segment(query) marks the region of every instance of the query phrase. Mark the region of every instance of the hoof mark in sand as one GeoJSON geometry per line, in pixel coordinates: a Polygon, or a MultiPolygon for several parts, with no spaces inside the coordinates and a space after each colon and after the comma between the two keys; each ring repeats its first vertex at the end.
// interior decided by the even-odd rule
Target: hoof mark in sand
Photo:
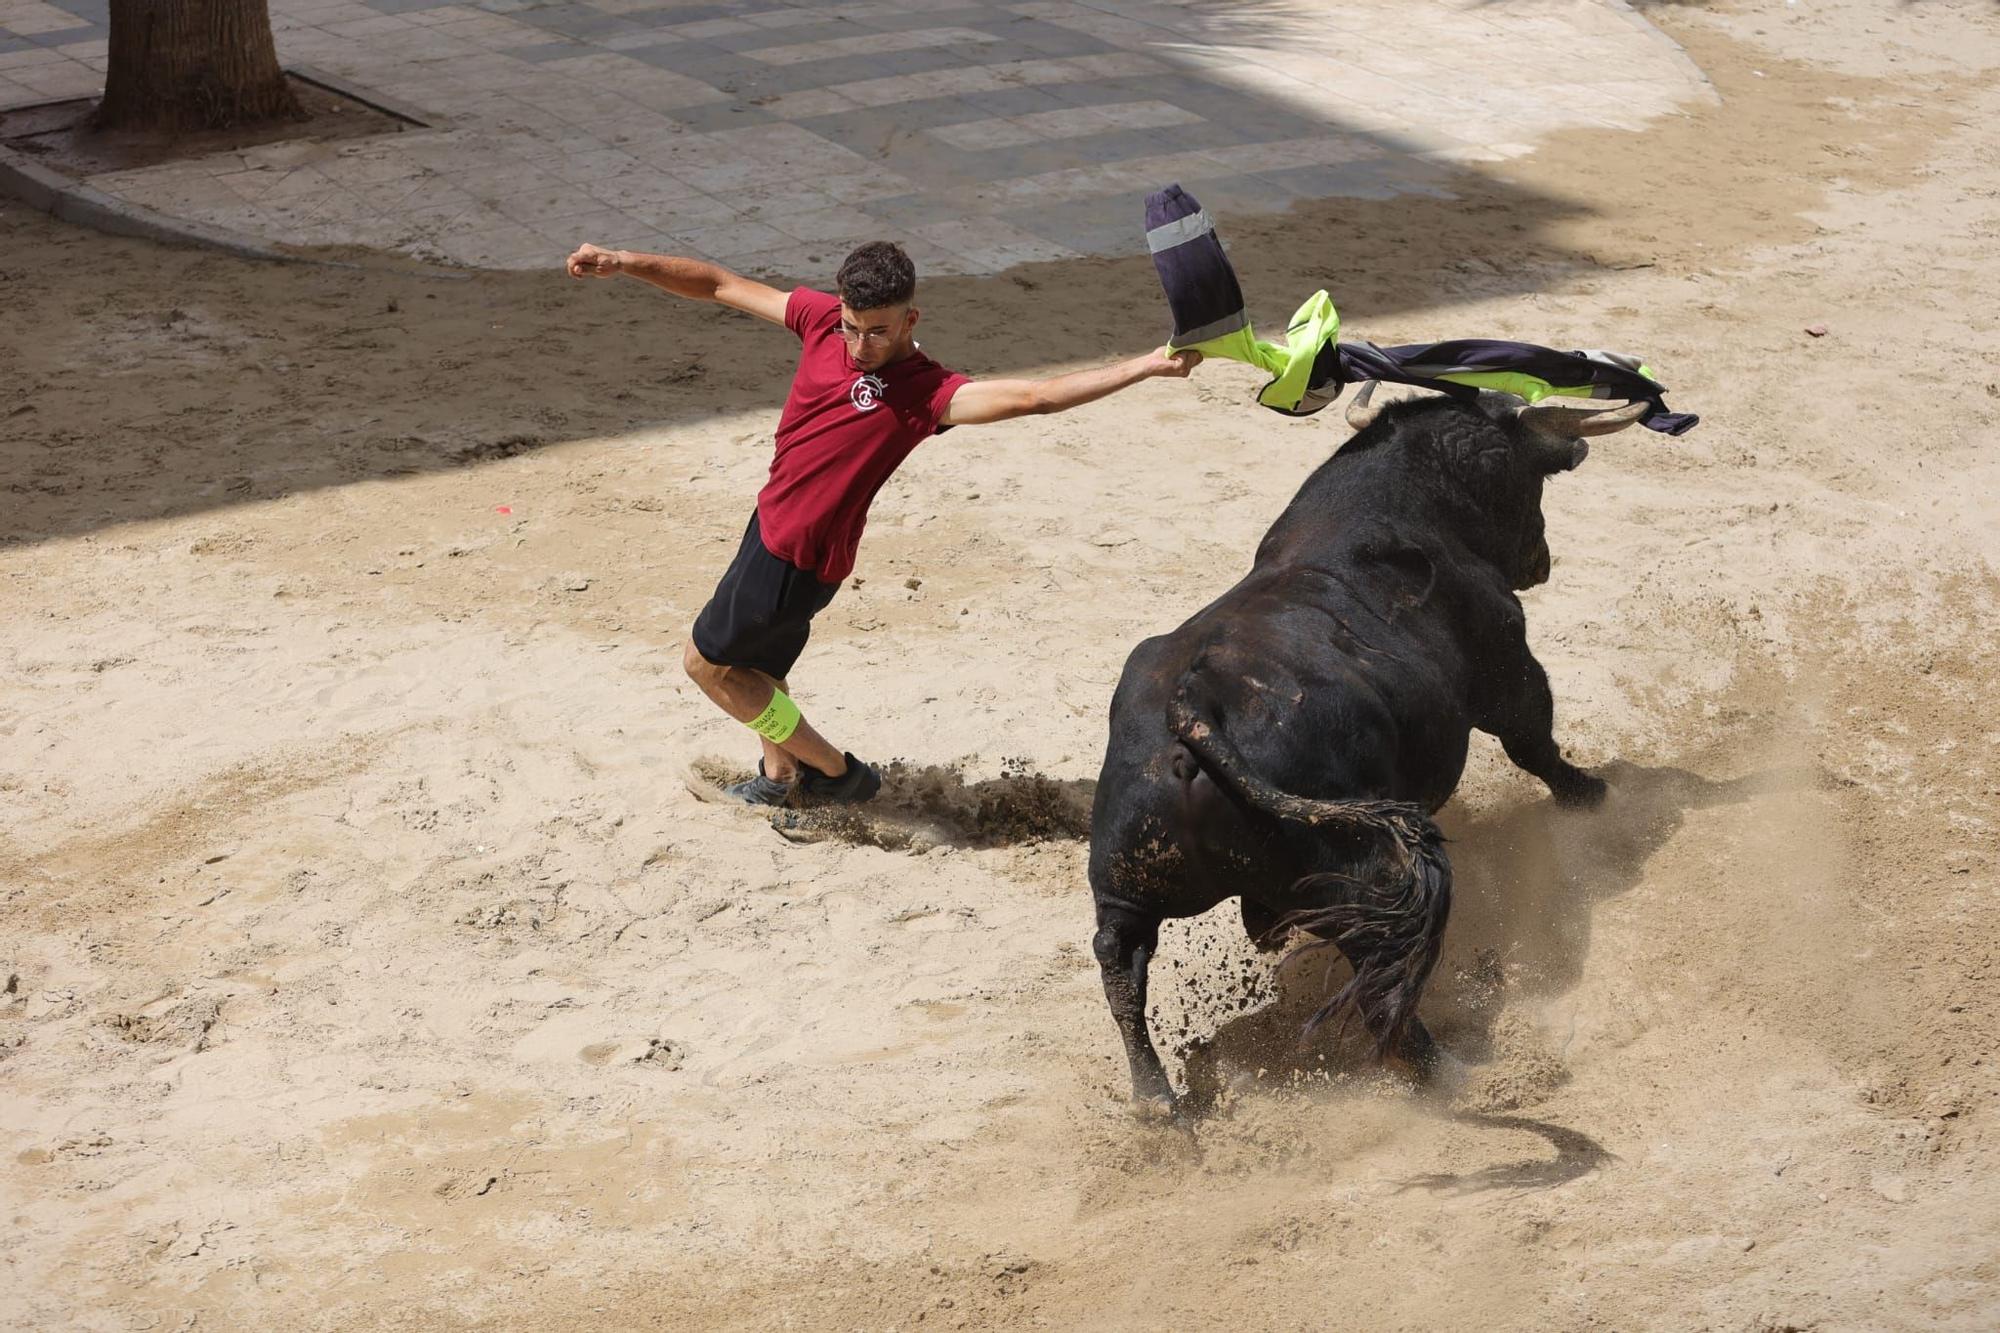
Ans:
{"type": "Polygon", "coordinates": [[[219,1023],[221,1000],[209,995],[188,996],[157,1013],[112,1013],[100,1018],[99,1023],[126,1041],[134,1043],[183,1048],[189,1053],[198,1053],[210,1047],[212,1030],[219,1023]]]}
{"type": "Polygon", "coordinates": [[[652,1037],[641,1042],[636,1040],[597,1042],[582,1048],[578,1057],[587,1065],[602,1067],[615,1062],[638,1065],[671,1072],[681,1069],[686,1056],[686,1047],[668,1038],[652,1037]]]}
{"type": "Polygon", "coordinates": [[[499,1182],[499,1176],[475,1172],[470,1174],[447,1178],[434,1187],[433,1193],[437,1198],[449,1201],[484,1196],[491,1192],[499,1182]]]}

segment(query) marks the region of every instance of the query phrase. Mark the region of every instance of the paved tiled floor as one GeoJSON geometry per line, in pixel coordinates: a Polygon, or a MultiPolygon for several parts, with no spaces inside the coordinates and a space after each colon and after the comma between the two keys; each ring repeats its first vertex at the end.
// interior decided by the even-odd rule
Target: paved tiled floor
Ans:
{"type": "MultiPolygon", "coordinates": [[[[286,143],[91,179],[95,188],[165,213],[292,245],[361,244],[487,267],[547,266],[578,242],[705,255],[749,270],[821,277],[857,239],[898,238],[928,271],[996,271],[1018,262],[1139,249],[1143,193],[1178,179],[1219,212],[1278,211],[1297,199],[1435,190],[1445,162],[1504,159],[1561,127],[1603,125],[1631,129],[1709,91],[1687,59],[1627,9],[1593,0],[1121,0],[881,0],[820,5],[754,0],[270,0],[282,61],[318,68],[416,111],[430,128],[334,145],[286,143]]],[[[0,109],[98,92],[104,64],[107,0],[0,0],[0,109]]]]}

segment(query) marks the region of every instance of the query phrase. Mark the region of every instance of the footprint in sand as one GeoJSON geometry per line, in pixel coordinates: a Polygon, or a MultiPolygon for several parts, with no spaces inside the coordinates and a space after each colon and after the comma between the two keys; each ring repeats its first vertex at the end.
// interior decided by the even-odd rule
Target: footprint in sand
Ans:
{"type": "Polygon", "coordinates": [[[585,1063],[597,1068],[615,1064],[636,1064],[672,1072],[681,1068],[687,1053],[684,1045],[667,1038],[651,1038],[593,1043],[582,1048],[578,1057],[585,1063]]]}

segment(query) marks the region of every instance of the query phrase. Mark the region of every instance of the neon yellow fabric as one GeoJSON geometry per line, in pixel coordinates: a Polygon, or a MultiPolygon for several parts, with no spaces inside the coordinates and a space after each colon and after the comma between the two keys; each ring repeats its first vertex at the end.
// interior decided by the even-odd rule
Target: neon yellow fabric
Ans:
{"type": "Polygon", "coordinates": [[[1168,343],[1171,350],[1196,350],[1205,357],[1219,357],[1249,364],[1275,376],[1284,373],[1289,349],[1256,339],[1253,328],[1246,326],[1223,336],[1185,344],[1168,343]]]}
{"type": "Polygon", "coordinates": [[[780,746],[793,735],[802,719],[801,711],[784,691],[774,689],[771,700],[763,712],[746,724],[751,730],[780,746]]]}
{"type": "MultiPolygon", "coordinates": [[[[1289,320],[1284,345],[1257,339],[1250,325],[1224,336],[1186,345],[1206,357],[1214,356],[1250,364],[1274,376],[1258,393],[1259,404],[1288,410],[1296,406],[1305,393],[1317,353],[1339,335],[1339,315],[1328,293],[1322,289],[1306,301],[1289,320]]],[[[1180,345],[1168,344],[1176,350],[1184,350],[1180,345]]]]}
{"type": "Polygon", "coordinates": [[[1593,390],[1590,386],[1570,387],[1556,387],[1539,378],[1521,373],[1493,371],[1489,372],[1445,372],[1434,375],[1439,380],[1514,394],[1531,404],[1547,396],[1593,397],[1593,390]]]}
{"type": "MultiPolygon", "coordinates": [[[[1513,394],[1532,404],[1551,396],[1590,398],[1597,396],[1597,391],[1591,386],[1560,387],[1534,376],[1514,372],[1493,371],[1489,372],[1448,372],[1436,374],[1435,379],[1513,394]]],[[[1638,367],[1638,372],[1650,380],[1657,381],[1657,376],[1643,364],[1638,367]]]]}
{"type": "MultiPolygon", "coordinates": [[[[1282,345],[1259,339],[1249,323],[1229,334],[1188,344],[1169,343],[1174,350],[1192,349],[1209,356],[1238,361],[1265,371],[1273,377],[1258,393],[1259,404],[1290,413],[1297,409],[1309,386],[1309,379],[1320,351],[1338,338],[1340,319],[1329,295],[1322,289],[1297,309],[1287,327],[1286,342],[1282,345]]],[[[1531,404],[1552,396],[1591,398],[1599,395],[1592,385],[1558,386],[1530,374],[1506,371],[1450,371],[1431,374],[1426,378],[1514,394],[1531,404]]],[[[1658,381],[1651,368],[1642,364],[1636,370],[1648,379],[1658,381]]]]}

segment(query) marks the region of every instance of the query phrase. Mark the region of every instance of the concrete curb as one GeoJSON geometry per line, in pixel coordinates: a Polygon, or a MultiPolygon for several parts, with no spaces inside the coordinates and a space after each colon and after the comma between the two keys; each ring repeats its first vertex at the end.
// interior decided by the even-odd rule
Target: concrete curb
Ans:
{"type": "MultiPolygon", "coordinates": [[[[24,153],[0,144],[0,197],[10,197],[57,218],[107,233],[164,243],[211,249],[253,260],[314,265],[350,270],[406,273],[421,277],[461,281],[469,280],[473,272],[425,265],[413,260],[393,265],[374,265],[298,254],[222,227],[169,217],[146,207],[115,198],[79,180],[50,169],[24,153]]],[[[434,128],[437,124],[313,68],[301,66],[287,72],[414,125],[434,128]]]]}
{"type": "Polygon", "coordinates": [[[1712,104],[1720,105],[1724,100],[1706,71],[1692,58],[1681,44],[1649,20],[1627,0],[1601,0],[1605,5],[1666,50],[1675,62],[1712,104]]]}
{"type": "Polygon", "coordinates": [[[285,253],[259,241],[225,229],[169,217],[113,197],[44,166],[19,151],[0,145],[0,193],[58,218],[112,234],[215,249],[246,258],[273,261],[297,261],[299,257],[285,253]]]}
{"type": "Polygon", "coordinates": [[[293,64],[286,67],[286,72],[294,77],[420,129],[449,129],[454,127],[447,120],[428,112],[423,112],[311,65],[293,64]]]}

